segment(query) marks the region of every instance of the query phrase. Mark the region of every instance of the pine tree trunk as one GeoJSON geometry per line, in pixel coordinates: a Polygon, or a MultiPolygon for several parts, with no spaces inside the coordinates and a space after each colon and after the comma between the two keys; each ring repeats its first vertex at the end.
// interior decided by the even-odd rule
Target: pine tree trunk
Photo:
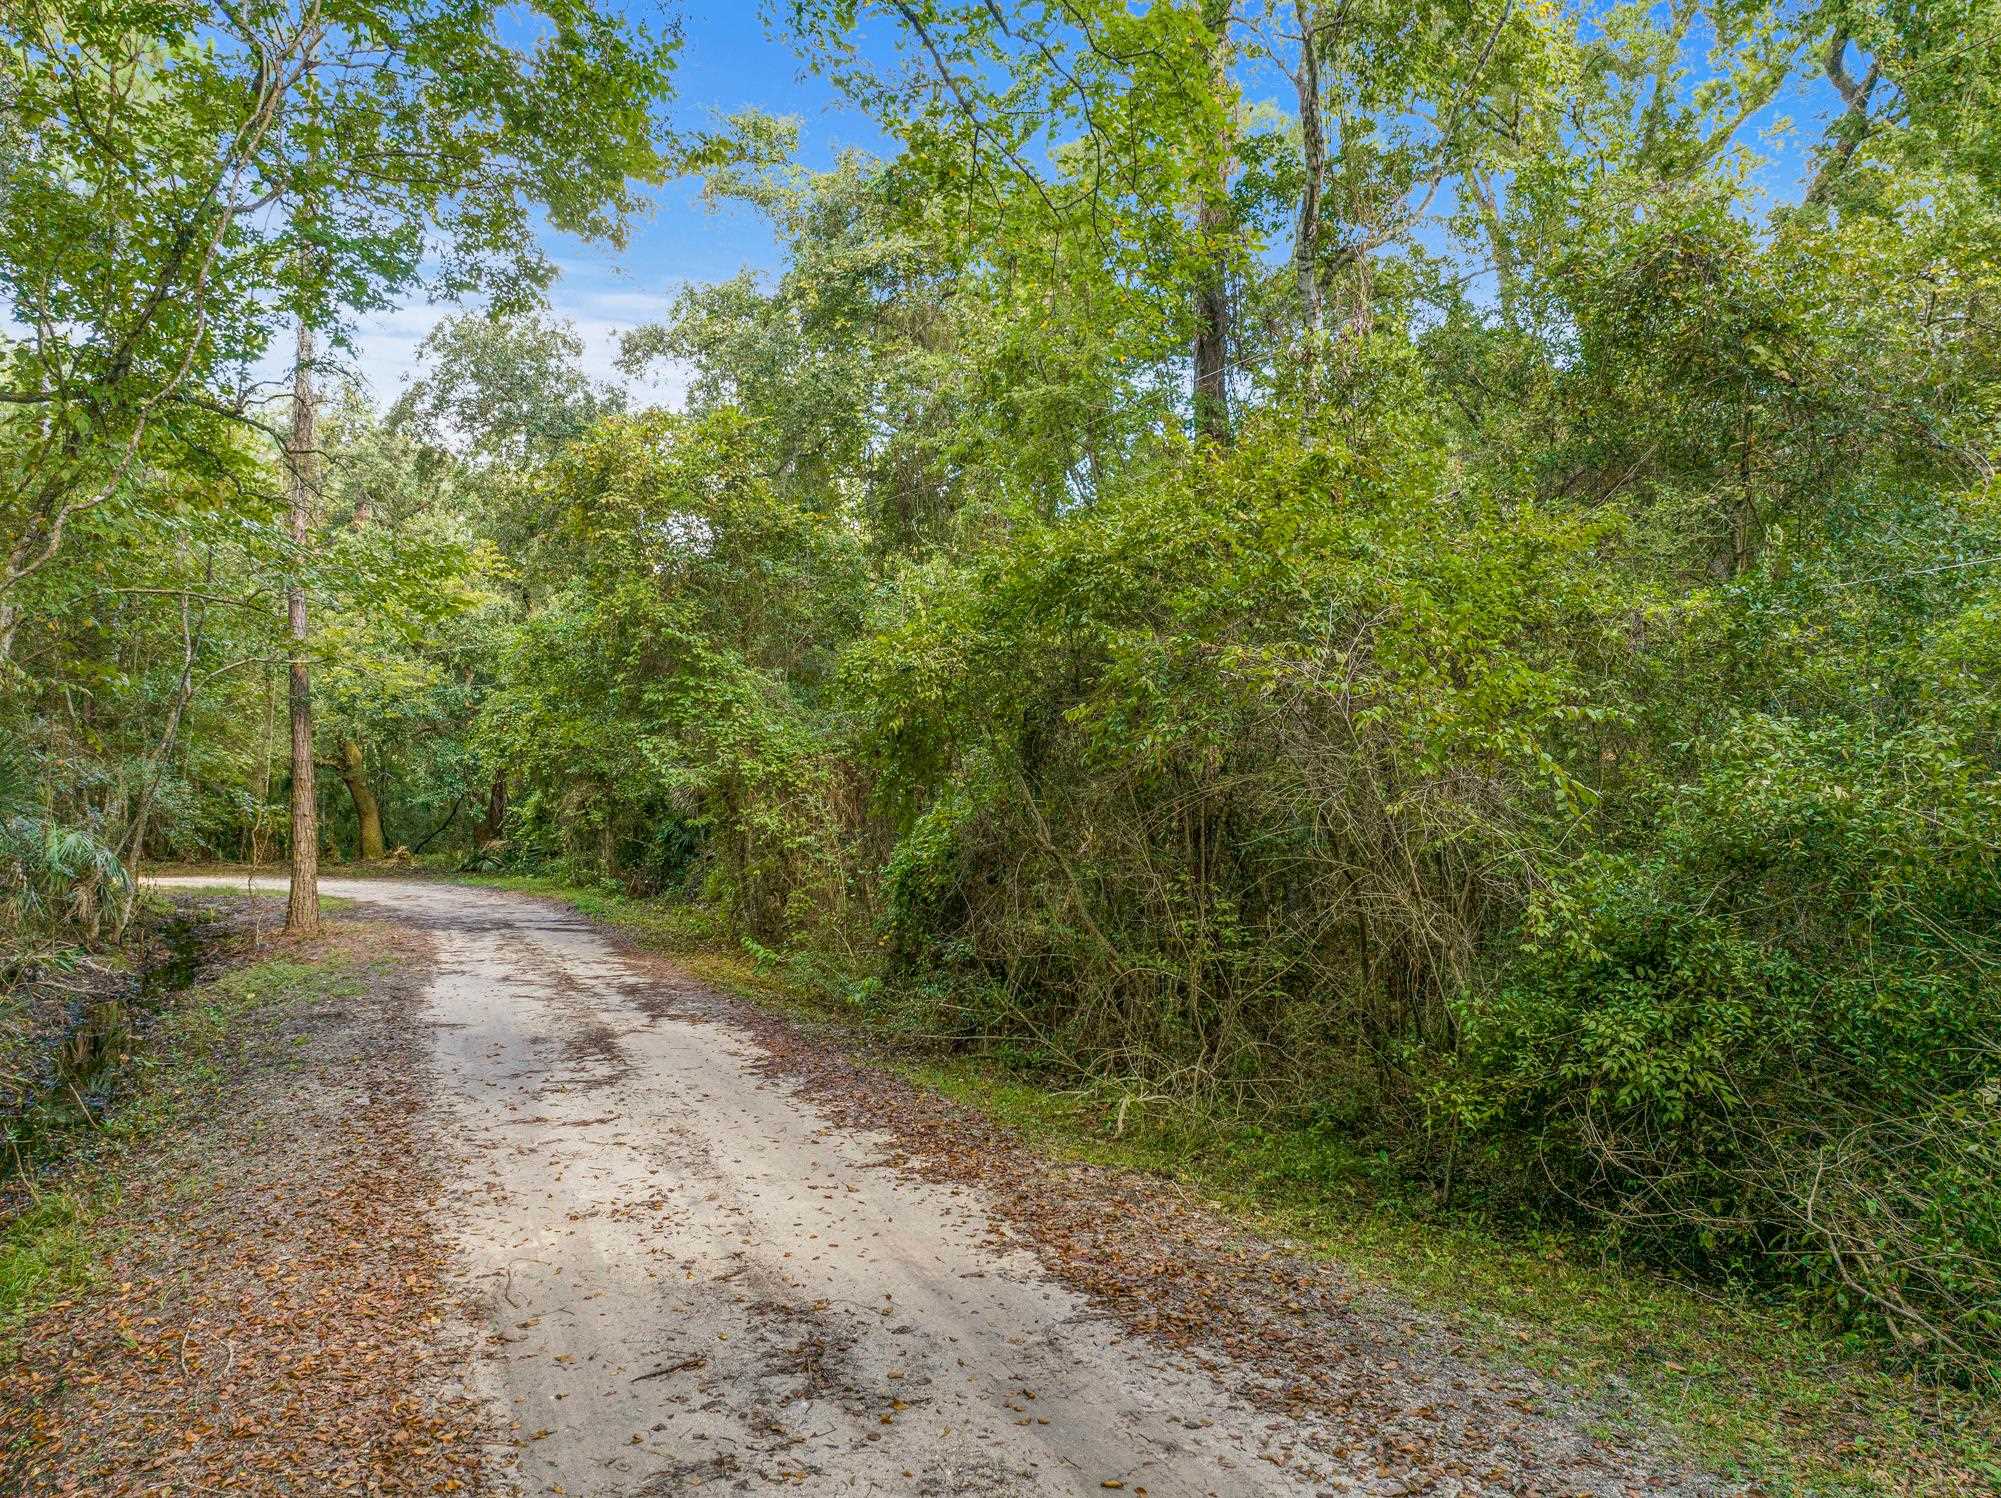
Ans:
{"type": "Polygon", "coordinates": [[[301,569],[310,534],[316,408],[311,376],[314,336],[302,318],[297,329],[292,421],[288,449],[291,536],[294,543],[293,574],[287,593],[289,634],[292,642],[289,697],[292,759],[291,810],[291,881],[285,929],[300,935],[317,935],[320,926],[317,888],[319,843],[309,672],[304,652],[308,635],[306,597],[301,569]]]}
{"type": "Polygon", "coordinates": [[[1322,115],[1317,23],[1312,0],[1295,0],[1295,15],[1301,34],[1300,66],[1296,81],[1302,148],[1302,183],[1293,250],[1294,273],[1307,341],[1307,380],[1310,398],[1319,339],[1324,323],[1324,299],[1319,261],[1322,232],[1321,198],[1325,174],[1326,143],[1322,115]]]}

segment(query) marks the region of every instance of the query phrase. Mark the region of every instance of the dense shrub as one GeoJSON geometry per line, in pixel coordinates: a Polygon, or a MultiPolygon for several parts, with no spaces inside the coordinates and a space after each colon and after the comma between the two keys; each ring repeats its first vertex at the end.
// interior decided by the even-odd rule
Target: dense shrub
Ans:
{"type": "Polygon", "coordinates": [[[1690,781],[1658,789],[1655,836],[1638,852],[1588,851],[1540,893],[1487,992],[1466,1001],[1464,1042],[1433,1083],[1434,1106],[1508,1158],[1516,1136],[1532,1141],[1534,1167],[1570,1201],[1609,1213],[1630,1245],[1657,1258],[1767,1277],[1788,1273],[1827,1284],[1848,1310],[1905,1340],[1963,1354],[1993,1338],[2001,1282],[2001,778],[1952,734],[1931,725],[1884,736],[1872,728],[1753,716],[1708,747],[1690,781]]]}
{"type": "Polygon", "coordinates": [[[950,570],[915,569],[843,667],[860,712],[854,742],[901,834],[884,869],[892,977],[929,994],[944,1028],[1131,1084],[1323,1119],[1335,1115],[1447,1192],[1604,1228],[1632,1254],[1693,1272],[1820,1286],[1849,1319],[1967,1370],[1996,1346],[2001,1198],[2001,798],[1987,597],[1978,578],[1890,579],[1895,603],[1829,581],[1890,566],[1916,535],[1985,537],[1980,498],[1894,507],[1849,490],[1754,571],[1676,590],[1659,587],[1640,522],[1613,510],[1550,509],[1456,469],[1417,376],[1393,357],[1351,391],[1343,443],[1248,431],[1229,454],[1161,454],[1136,482],[1087,509],[1015,528],[1002,548],[950,570]]]}
{"type": "Polygon", "coordinates": [[[944,960],[987,1009],[969,1019],[978,1029],[1017,1028],[1111,1074],[1166,1074],[1238,1098],[1378,1078],[1407,1043],[1450,1044],[1449,995],[1469,976],[1485,931],[1524,907],[1541,843],[1586,788],[1545,746],[1559,728],[1605,718],[1579,665],[1618,632],[1612,600],[1580,562],[1605,532],[1597,520],[1553,517],[1502,496],[1454,492],[1436,430],[1408,420],[1409,374],[1392,368],[1351,410],[1357,443],[1305,449],[1283,432],[1249,434],[1229,456],[1162,455],[1143,481],[1091,509],[1013,534],[1005,550],[953,574],[917,577],[883,629],[849,654],[846,677],[863,707],[856,745],[878,772],[883,800],[910,808],[887,875],[895,955],[913,974],[944,960]]]}

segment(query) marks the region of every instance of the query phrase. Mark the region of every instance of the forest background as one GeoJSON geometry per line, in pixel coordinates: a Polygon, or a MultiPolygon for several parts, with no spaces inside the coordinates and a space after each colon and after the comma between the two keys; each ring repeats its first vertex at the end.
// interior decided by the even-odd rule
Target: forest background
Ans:
{"type": "Polygon", "coordinates": [[[315,853],[553,876],[671,900],[876,1028],[943,1038],[1033,1077],[1279,1127],[1504,1229],[1555,1224],[1632,1263],[1790,1296],[1927,1377],[1985,1383],[2001,1345],[2001,411],[2001,11],[1989,0],[1920,7],[1695,0],[1603,8],[1498,0],[1060,0],[799,0],[766,8],[775,50],[871,123],[877,147],[803,166],[799,122],[768,112],[669,118],[680,28],[568,0],[509,7],[437,0],[17,0],[0,25],[0,776],[0,939],[9,994],[121,935],[144,859],[293,863],[293,923],[310,927],[315,853]],[[555,235],[621,246],[663,182],[769,219],[783,264],[689,285],[621,341],[618,383],[549,306],[555,235]],[[428,296],[450,306],[395,391],[350,381],[366,320],[428,296]]]}

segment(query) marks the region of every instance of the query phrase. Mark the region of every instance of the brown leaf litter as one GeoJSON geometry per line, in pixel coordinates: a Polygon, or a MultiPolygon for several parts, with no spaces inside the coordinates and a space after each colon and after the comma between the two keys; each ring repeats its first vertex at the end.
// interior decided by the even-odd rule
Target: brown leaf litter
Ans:
{"type": "Polygon", "coordinates": [[[755,1037],[766,1073],[795,1087],[842,1127],[879,1135],[884,1166],[984,1195],[995,1249],[1028,1251],[1045,1269],[1128,1330],[1180,1355],[1272,1414],[1280,1451],[1343,1468],[1368,1492],[1551,1495],[1702,1495],[1756,1491],[1695,1472],[1634,1414],[1605,1407],[1534,1373],[1484,1356],[1443,1323],[1295,1247],[1257,1235],[1167,1181],[1130,1171],[1055,1163],[1011,1130],[907,1080],[869,1054],[869,1039],[842,1028],[808,1024],[711,991],[667,960],[621,939],[628,962],[648,976],[646,1006],[656,1016],[727,1021],[755,1037]]]}
{"type": "Polygon", "coordinates": [[[447,1249],[436,1213],[437,1179],[421,1115],[432,1080],[424,1032],[409,1020],[431,958],[430,938],[398,926],[342,925],[314,955],[350,963],[367,986],[360,997],[305,1000],[247,1012],[241,1042],[206,1083],[208,1115],[139,1142],[121,1166],[119,1192],[94,1231],[112,1246],[89,1288],[26,1325],[0,1381],[0,1490],[22,1494],[474,1494],[488,1485],[485,1412],[453,1383],[468,1341],[445,1280],[447,1249]]]}

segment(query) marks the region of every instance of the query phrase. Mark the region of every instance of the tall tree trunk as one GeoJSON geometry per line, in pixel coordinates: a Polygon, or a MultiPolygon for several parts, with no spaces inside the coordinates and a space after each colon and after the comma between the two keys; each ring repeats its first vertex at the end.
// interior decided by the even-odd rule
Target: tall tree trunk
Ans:
{"type": "Polygon", "coordinates": [[[1324,299],[1319,261],[1322,226],[1321,200],[1325,173],[1326,142],[1322,119],[1318,40],[1313,0],[1295,0],[1295,13],[1301,34],[1299,71],[1295,76],[1302,141],[1303,182],[1295,230],[1293,266],[1307,341],[1307,377],[1310,391],[1318,341],[1324,322],[1324,299]]]}
{"type": "Polygon", "coordinates": [[[340,744],[339,773],[353,801],[359,829],[359,857],[364,861],[380,861],[386,854],[378,800],[367,781],[362,744],[352,739],[343,739],[340,744]]]}
{"type": "Polygon", "coordinates": [[[1873,63],[1864,77],[1858,81],[1848,71],[1845,60],[1851,37],[1845,29],[1836,29],[1823,55],[1823,71],[1847,107],[1845,114],[1833,124],[1828,136],[1833,145],[1822,157],[1805,194],[1807,204],[1823,202],[1870,130],[1870,102],[1881,77],[1880,63],[1873,63]]]}
{"type": "Polygon", "coordinates": [[[305,653],[308,631],[307,610],[302,569],[310,534],[316,440],[316,408],[311,373],[314,336],[302,316],[297,329],[292,420],[287,454],[290,473],[290,523],[295,552],[287,597],[289,633],[292,644],[289,697],[292,761],[291,808],[291,881],[285,929],[301,935],[317,935],[320,926],[317,889],[319,840],[309,674],[305,653]]]}
{"type": "MultiPolygon", "coordinates": [[[[1225,444],[1232,438],[1226,379],[1230,325],[1227,274],[1227,237],[1231,227],[1228,203],[1228,179],[1231,166],[1234,126],[1225,125],[1226,138],[1216,156],[1216,180],[1202,185],[1197,210],[1197,235],[1209,260],[1196,291],[1193,396],[1194,422],[1197,434],[1225,444]]],[[[1202,19],[1211,36],[1211,80],[1219,101],[1229,109],[1230,0],[1202,0],[1202,19]]]]}
{"type": "Polygon", "coordinates": [[[476,835],[476,844],[482,848],[500,840],[503,835],[508,805],[508,792],[504,774],[496,774],[490,787],[484,819],[476,835]]]}
{"type": "Polygon", "coordinates": [[[1311,426],[1321,391],[1326,343],[1327,266],[1323,243],[1327,221],[1324,205],[1327,182],[1327,134],[1321,66],[1323,38],[1340,26],[1345,7],[1330,20],[1323,17],[1321,0],[1294,0],[1294,14],[1300,33],[1300,51],[1295,83],[1301,134],[1303,179],[1296,218],[1291,266],[1301,307],[1302,351],[1300,372],[1302,416],[1311,426]]]}
{"type": "Polygon", "coordinates": [[[1485,171],[1474,169],[1465,174],[1465,186],[1477,209],[1489,237],[1500,309],[1504,320],[1512,325],[1520,291],[1520,278],[1508,232],[1502,216],[1499,195],[1491,178],[1485,171]]]}

